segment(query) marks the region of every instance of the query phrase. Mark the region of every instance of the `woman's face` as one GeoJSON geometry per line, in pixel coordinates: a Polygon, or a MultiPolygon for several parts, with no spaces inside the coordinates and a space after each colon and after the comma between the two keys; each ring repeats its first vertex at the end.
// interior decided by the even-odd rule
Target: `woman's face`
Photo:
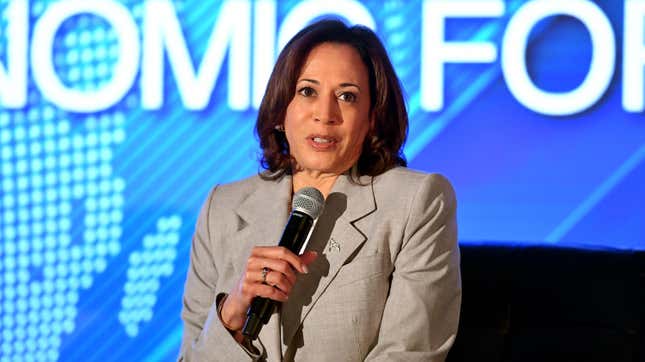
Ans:
{"type": "Polygon", "coordinates": [[[307,58],[296,83],[296,93],[287,108],[284,126],[291,153],[297,163],[297,170],[301,171],[340,174],[349,169],[359,158],[364,140],[370,127],[370,92],[367,68],[354,48],[346,44],[324,43],[312,49],[307,58]]]}

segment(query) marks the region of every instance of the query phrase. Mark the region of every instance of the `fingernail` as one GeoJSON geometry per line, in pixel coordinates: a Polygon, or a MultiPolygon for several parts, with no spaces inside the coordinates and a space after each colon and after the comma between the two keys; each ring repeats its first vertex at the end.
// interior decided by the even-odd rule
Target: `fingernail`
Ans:
{"type": "Polygon", "coordinates": [[[307,265],[304,265],[304,263],[302,268],[304,273],[307,274],[309,273],[309,269],[308,269],[307,265]]]}

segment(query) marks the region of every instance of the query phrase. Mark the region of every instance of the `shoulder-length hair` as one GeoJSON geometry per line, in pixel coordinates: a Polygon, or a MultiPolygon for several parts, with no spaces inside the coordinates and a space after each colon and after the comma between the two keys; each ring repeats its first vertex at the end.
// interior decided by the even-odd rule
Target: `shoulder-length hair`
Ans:
{"type": "Polygon", "coordinates": [[[367,27],[358,25],[349,27],[340,21],[327,19],[316,22],[303,29],[292,38],[281,52],[274,67],[258,112],[256,124],[256,131],[262,151],[261,165],[266,171],[261,174],[264,178],[276,178],[285,173],[291,173],[292,161],[286,137],[282,127],[285,119],[287,107],[295,95],[296,83],[302,68],[311,50],[318,45],[329,42],[351,45],[357,52],[368,70],[370,93],[370,114],[375,122],[365,138],[362,150],[352,176],[376,176],[396,166],[406,166],[406,161],[402,152],[402,147],[406,139],[408,126],[408,116],[399,81],[385,49],[375,33],[367,27]]]}

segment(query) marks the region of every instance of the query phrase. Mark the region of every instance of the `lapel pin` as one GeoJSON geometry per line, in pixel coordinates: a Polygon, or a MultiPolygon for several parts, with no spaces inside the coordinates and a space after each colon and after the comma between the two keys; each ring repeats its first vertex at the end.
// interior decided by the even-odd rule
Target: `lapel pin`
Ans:
{"type": "Polygon", "coordinates": [[[328,248],[328,252],[340,252],[340,244],[333,238],[331,238],[328,248]]]}

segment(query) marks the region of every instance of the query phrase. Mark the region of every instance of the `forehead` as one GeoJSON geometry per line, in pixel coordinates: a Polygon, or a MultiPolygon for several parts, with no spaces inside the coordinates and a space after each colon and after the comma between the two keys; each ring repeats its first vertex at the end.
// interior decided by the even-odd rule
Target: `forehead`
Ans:
{"type": "Polygon", "coordinates": [[[300,78],[325,79],[344,81],[351,81],[363,84],[366,84],[368,80],[367,68],[363,62],[357,50],[350,45],[337,43],[323,43],[313,48],[309,53],[304,63],[300,73],[300,78]]]}

